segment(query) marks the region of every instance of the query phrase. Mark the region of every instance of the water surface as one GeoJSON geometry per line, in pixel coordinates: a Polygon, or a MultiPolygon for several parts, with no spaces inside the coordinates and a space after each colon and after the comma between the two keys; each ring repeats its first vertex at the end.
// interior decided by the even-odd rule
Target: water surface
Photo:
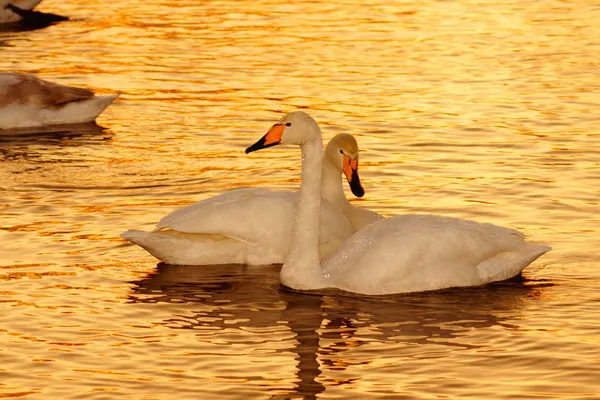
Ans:
{"type": "Polygon", "coordinates": [[[0,134],[0,397],[38,399],[358,398],[425,399],[443,397],[489,399],[600,398],[600,212],[600,153],[599,6],[593,1],[533,1],[391,2],[166,1],[162,0],[97,2],[44,0],[39,10],[69,16],[72,20],[38,30],[0,33],[0,68],[34,73],[57,82],[94,88],[98,93],[121,92],[121,97],[92,125],[0,134]],[[243,149],[264,134],[283,112],[305,109],[321,124],[326,140],[343,131],[356,135],[361,151],[361,176],[368,195],[352,202],[387,215],[427,212],[472,219],[519,229],[554,248],[524,271],[524,279],[475,288],[374,298],[297,294],[279,287],[279,266],[251,267],[232,266],[184,267],[163,265],[138,247],[128,245],[117,235],[129,228],[151,229],[159,218],[177,208],[240,186],[265,186],[289,191],[299,186],[300,152],[292,147],[244,155],[243,149]]]}

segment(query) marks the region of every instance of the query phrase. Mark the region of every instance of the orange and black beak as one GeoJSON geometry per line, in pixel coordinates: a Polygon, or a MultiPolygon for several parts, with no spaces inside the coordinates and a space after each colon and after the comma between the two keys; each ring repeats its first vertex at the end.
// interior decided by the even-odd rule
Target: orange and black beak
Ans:
{"type": "Polygon", "coordinates": [[[362,197],[365,192],[360,182],[358,171],[358,159],[352,159],[345,154],[343,156],[343,167],[342,169],[349,183],[351,190],[354,195],[358,197],[362,197]]]}
{"type": "Polygon", "coordinates": [[[286,127],[287,126],[283,124],[277,123],[271,127],[267,133],[259,140],[257,142],[246,149],[245,152],[247,154],[251,152],[270,147],[280,144],[283,133],[286,127]]]}

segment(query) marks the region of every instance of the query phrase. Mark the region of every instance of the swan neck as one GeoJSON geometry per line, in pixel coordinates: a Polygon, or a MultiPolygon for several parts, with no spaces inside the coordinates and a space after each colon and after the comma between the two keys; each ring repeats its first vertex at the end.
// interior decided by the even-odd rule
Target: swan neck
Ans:
{"type": "Polygon", "coordinates": [[[341,176],[341,171],[326,157],[323,162],[322,175],[322,184],[323,198],[325,199],[345,213],[347,208],[351,206],[344,192],[343,183],[341,176]]]}
{"type": "Polygon", "coordinates": [[[281,271],[281,280],[283,284],[294,289],[305,290],[317,289],[324,287],[320,263],[319,245],[320,241],[320,213],[322,190],[322,164],[323,154],[320,131],[315,138],[301,144],[302,158],[302,169],[301,182],[296,216],[292,230],[292,238],[290,248],[281,271]]]}

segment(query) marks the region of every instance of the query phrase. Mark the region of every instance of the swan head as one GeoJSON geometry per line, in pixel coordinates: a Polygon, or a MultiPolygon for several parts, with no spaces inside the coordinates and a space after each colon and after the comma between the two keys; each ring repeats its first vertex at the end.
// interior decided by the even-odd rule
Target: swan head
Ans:
{"type": "Polygon", "coordinates": [[[254,144],[245,150],[246,154],[251,152],[281,144],[293,144],[300,145],[312,139],[321,139],[320,130],[315,120],[306,113],[301,111],[294,111],[286,114],[275,124],[274,124],[264,136],[254,144]]]}
{"type": "Polygon", "coordinates": [[[360,182],[358,171],[358,165],[359,153],[357,141],[351,134],[338,134],[331,139],[328,144],[325,151],[325,157],[329,160],[345,175],[347,180],[354,195],[361,198],[365,192],[360,182]]]}

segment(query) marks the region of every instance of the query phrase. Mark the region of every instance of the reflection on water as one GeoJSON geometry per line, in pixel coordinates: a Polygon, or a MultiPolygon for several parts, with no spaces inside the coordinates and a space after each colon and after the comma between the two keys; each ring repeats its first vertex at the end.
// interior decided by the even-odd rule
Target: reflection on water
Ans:
{"type": "Polygon", "coordinates": [[[172,266],[159,264],[157,270],[144,279],[136,282],[130,300],[134,302],[156,303],[163,302],[181,302],[199,304],[201,308],[183,321],[172,319],[164,321],[164,325],[172,327],[177,326],[184,329],[210,329],[213,333],[216,326],[223,331],[230,329],[238,329],[246,331],[270,330],[281,331],[277,328],[285,324],[293,334],[297,344],[292,351],[296,354],[298,383],[293,393],[308,398],[313,398],[326,389],[317,379],[320,373],[317,357],[319,350],[319,337],[318,332],[322,324],[321,298],[317,296],[305,296],[280,289],[278,275],[280,267],[276,266],[262,268],[254,267],[241,270],[239,265],[198,267],[172,266]]]}
{"type": "MultiPolygon", "coordinates": [[[[200,349],[203,343],[222,339],[227,346],[262,343],[251,337],[237,336],[232,332],[273,333],[283,346],[278,352],[292,351],[297,362],[295,386],[292,392],[280,387],[271,390],[284,391],[274,398],[288,398],[293,395],[314,398],[331,384],[335,386],[360,386],[361,378],[335,379],[323,377],[351,372],[355,368],[369,368],[380,361],[378,353],[403,346],[414,349],[406,354],[394,353],[394,358],[403,363],[415,357],[429,358],[426,352],[422,354],[414,346],[433,347],[437,353],[466,351],[472,353],[490,351],[490,343],[465,340],[473,331],[498,328],[510,330],[518,329],[519,322],[513,320],[517,311],[522,312],[528,302],[541,300],[544,289],[553,285],[542,281],[524,282],[520,279],[492,284],[481,288],[379,297],[361,297],[306,295],[279,289],[278,266],[244,268],[234,265],[210,266],[172,266],[159,264],[155,270],[142,279],[135,281],[128,299],[130,303],[158,304],[163,303],[187,304],[187,315],[171,315],[166,319],[152,323],[172,329],[193,330],[200,349]]],[[[254,345],[248,356],[258,350],[254,345]]]]}
{"type": "Polygon", "coordinates": [[[37,399],[306,398],[600,398],[599,265],[598,167],[600,163],[598,65],[600,7],[591,1],[419,2],[366,2],[192,1],[168,2],[164,0],[97,2],[43,0],[43,12],[69,16],[70,20],[36,30],[0,31],[0,68],[33,73],[55,82],[93,88],[98,94],[121,92],[120,102],[103,113],[96,124],[0,133],[0,397],[37,399]],[[238,266],[178,267],[162,265],[138,247],[125,244],[118,234],[130,228],[149,229],[170,211],[233,188],[248,186],[291,190],[299,186],[299,152],[293,147],[247,157],[243,150],[261,136],[283,112],[299,108],[308,111],[322,125],[325,141],[341,131],[355,134],[361,150],[361,176],[367,195],[353,203],[388,215],[426,211],[517,228],[554,249],[525,270],[524,279],[476,288],[376,298],[348,297],[337,294],[303,295],[280,288],[277,266],[242,268],[238,266]]]}
{"type": "Polygon", "coordinates": [[[11,157],[10,149],[20,148],[25,151],[32,149],[36,145],[78,146],[90,144],[97,140],[106,141],[111,139],[111,135],[107,128],[100,126],[93,121],[92,123],[60,125],[45,127],[11,129],[7,129],[0,131],[0,149],[6,157],[11,157]]]}

